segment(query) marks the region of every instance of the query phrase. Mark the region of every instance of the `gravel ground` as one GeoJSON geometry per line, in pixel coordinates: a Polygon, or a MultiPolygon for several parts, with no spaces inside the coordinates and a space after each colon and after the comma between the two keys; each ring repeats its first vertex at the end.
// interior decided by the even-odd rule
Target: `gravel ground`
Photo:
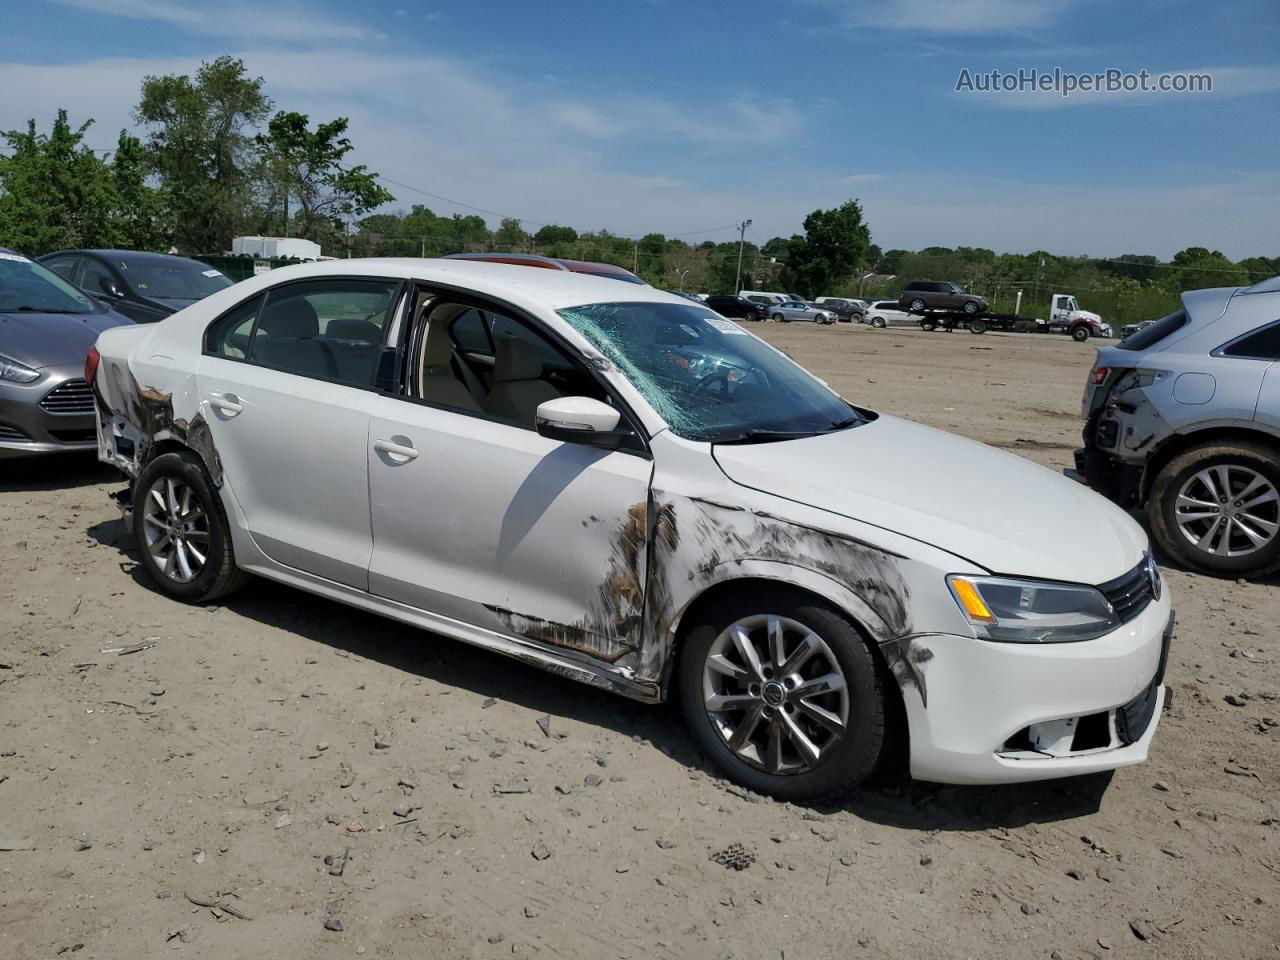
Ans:
{"type": "MultiPolygon", "coordinates": [[[[1277,583],[1237,584],[1166,569],[1180,617],[1167,680],[1175,693],[1147,765],[1105,777],[994,789],[914,784],[894,776],[835,807],[800,808],[744,794],[703,765],[671,710],[634,704],[500,658],[273,584],[257,582],[221,606],[193,609],[151,590],[108,493],[120,483],[90,461],[60,460],[0,467],[0,957],[22,960],[76,953],[80,957],[443,957],[878,958],[1280,957],[1280,941],[1280,682],[1277,583]],[[738,844],[745,869],[731,870],[709,858],[738,844]]],[[[1060,338],[768,325],[760,331],[855,401],[1016,451],[1056,469],[1067,465],[1078,434],[1078,401],[1093,350],[1060,338]]],[[[938,496],[947,496],[945,464],[938,464],[938,496]]]]}

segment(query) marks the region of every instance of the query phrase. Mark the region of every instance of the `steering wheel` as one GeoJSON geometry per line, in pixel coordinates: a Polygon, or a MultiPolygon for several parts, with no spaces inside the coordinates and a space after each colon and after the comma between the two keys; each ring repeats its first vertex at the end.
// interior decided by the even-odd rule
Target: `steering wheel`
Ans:
{"type": "Polygon", "coordinates": [[[710,374],[706,377],[699,381],[694,391],[695,394],[709,393],[708,386],[717,382],[721,384],[718,392],[721,397],[728,397],[732,381],[729,370],[722,370],[710,374]]]}

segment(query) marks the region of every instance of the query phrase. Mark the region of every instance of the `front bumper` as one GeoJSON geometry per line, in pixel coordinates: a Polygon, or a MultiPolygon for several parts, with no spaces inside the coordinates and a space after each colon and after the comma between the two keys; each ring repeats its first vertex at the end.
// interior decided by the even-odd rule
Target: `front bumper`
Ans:
{"type": "Polygon", "coordinates": [[[68,452],[97,450],[96,425],[91,392],[83,380],[83,369],[79,364],[40,369],[41,377],[29,384],[0,381],[0,460],[68,452]]]}
{"type": "Polygon", "coordinates": [[[918,682],[903,690],[909,726],[912,774],[916,779],[959,784],[996,784],[1058,778],[1111,770],[1145,761],[1167,696],[1162,679],[1174,622],[1167,588],[1136,619],[1110,634],[1091,641],[1057,644],[996,643],[953,635],[934,635],[912,638],[913,658],[919,666],[918,682]]]}

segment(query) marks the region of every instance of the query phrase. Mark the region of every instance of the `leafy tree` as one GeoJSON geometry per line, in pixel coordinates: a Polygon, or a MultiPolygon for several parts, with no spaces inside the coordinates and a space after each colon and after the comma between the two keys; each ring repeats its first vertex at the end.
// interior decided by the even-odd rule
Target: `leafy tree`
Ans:
{"type": "Polygon", "coordinates": [[[495,231],[492,240],[492,244],[495,250],[505,252],[522,252],[526,251],[531,238],[521,225],[521,221],[513,218],[503,218],[497,231],[495,231]]]}
{"type": "Polygon", "coordinates": [[[115,191],[116,211],[113,227],[114,238],[112,245],[129,249],[156,249],[167,246],[169,241],[164,207],[160,193],[148,182],[151,162],[145,147],[138,138],[122,130],[111,162],[110,173],[115,191]]]}
{"type": "Polygon", "coordinates": [[[792,236],[788,243],[785,269],[782,276],[784,283],[807,297],[821,295],[850,277],[865,259],[870,241],[869,230],[863,221],[861,205],[857,200],[851,200],[832,210],[814,210],[804,221],[805,236],[792,236]]]}
{"type": "Polygon", "coordinates": [[[540,228],[533,236],[534,243],[539,247],[559,246],[571,244],[578,240],[578,233],[573,227],[554,225],[547,225],[540,228]]]}
{"type": "Polygon", "coordinates": [[[761,251],[763,255],[775,258],[785,256],[787,249],[788,242],[786,238],[780,237],[773,237],[765,243],[761,251]]]}
{"type": "Polygon", "coordinates": [[[289,236],[291,198],[297,201],[298,211],[296,218],[299,236],[316,240],[322,226],[327,227],[344,217],[362,214],[394,198],[363,165],[344,167],[343,160],[354,147],[345,135],[348,125],[347,118],[339,118],[310,129],[310,118],[302,113],[281,111],[271,119],[265,134],[254,138],[260,150],[271,198],[270,207],[281,206],[284,235],[289,236]]]}
{"type": "Polygon", "coordinates": [[[243,61],[227,56],[202,64],[193,77],[185,75],[146,76],[143,81],[141,98],[134,118],[148,129],[147,145],[178,244],[194,252],[216,252],[228,248],[229,241],[250,214],[254,198],[255,146],[250,131],[267,117],[271,104],[263,91],[264,79],[248,77],[243,61]]]}
{"type": "Polygon", "coordinates": [[[38,133],[34,119],[29,122],[26,131],[13,130],[0,133],[13,155],[0,157],[0,243],[34,255],[69,247],[109,246],[113,238],[113,213],[117,207],[115,189],[109,167],[82,142],[92,120],[73,129],[64,110],[59,110],[49,134],[38,133]]]}

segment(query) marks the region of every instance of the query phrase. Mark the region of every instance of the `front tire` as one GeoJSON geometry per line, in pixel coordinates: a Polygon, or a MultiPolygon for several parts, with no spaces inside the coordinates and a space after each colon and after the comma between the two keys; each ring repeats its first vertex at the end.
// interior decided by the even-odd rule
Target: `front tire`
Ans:
{"type": "Polygon", "coordinates": [[[974,334],[982,334],[986,332],[988,328],[986,322],[981,319],[974,319],[969,325],[970,332],[974,334]]]}
{"type": "Polygon", "coordinates": [[[782,589],[765,589],[734,595],[708,608],[683,643],[677,676],[683,711],[697,744],[734,780],[751,790],[794,801],[811,801],[848,794],[874,771],[885,748],[887,720],[886,677],[860,633],[839,612],[817,600],[782,589]]]}
{"type": "Polygon", "coordinates": [[[976,315],[979,311],[978,302],[969,300],[971,301],[965,301],[962,308],[964,313],[971,316],[976,315]]]}
{"type": "Polygon", "coordinates": [[[191,452],[176,452],[159,455],[146,466],[133,487],[132,527],[145,569],[162,591],[178,599],[193,603],[207,602],[235,591],[247,581],[249,575],[236,568],[226,515],[202,463],[191,452]]]}
{"type": "Polygon", "coordinates": [[[1261,577],[1280,569],[1280,453],[1266,446],[1244,441],[1196,446],[1171,460],[1157,475],[1146,507],[1153,535],[1167,553],[1185,567],[1219,577],[1261,577]]]}
{"type": "Polygon", "coordinates": [[[1077,342],[1086,342],[1090,336],[1090,331],[1087,325],[1081,324],[1072,328],[1070,332],[1071,338],[1077,342]]]}

